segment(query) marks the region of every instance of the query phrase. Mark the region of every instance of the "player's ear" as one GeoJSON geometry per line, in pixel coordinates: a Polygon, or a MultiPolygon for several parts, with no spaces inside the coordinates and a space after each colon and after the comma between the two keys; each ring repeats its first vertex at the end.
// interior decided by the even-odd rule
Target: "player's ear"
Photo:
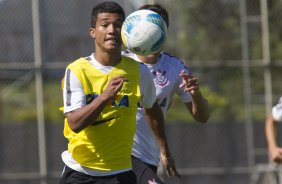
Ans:
{"type": "Polygon", "coordinates": [[[89,28],[89,33],[91,37],[95,39],[95,28],[89,28]]]}

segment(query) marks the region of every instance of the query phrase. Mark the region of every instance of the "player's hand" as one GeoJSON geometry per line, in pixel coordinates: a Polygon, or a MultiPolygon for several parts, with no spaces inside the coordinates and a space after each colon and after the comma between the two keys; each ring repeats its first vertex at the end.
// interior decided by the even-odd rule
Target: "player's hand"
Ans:
{"type": "Polygon", "coordinates": [[[197,94],[199,91],[199,86],[197,78],[196,78],[191,75],[187,74],[185,70],[182,70],[180,74],[180,77],[182,77],[182,82],[179,87],[182,88],[184,87],[184,91],[191,93],[193,95],[197,94]]]}
{"type": "Polygon", "coordinates": [[[278,147],[277,147],[270,149],[270,156],[272,161],[276,163],[282,163],[282,148],[278,147]]]}
{"type": "Polygon", "coordinates": [[[166,157],[161,156],[161,161],[163,165],[163,166],[166,171],[167,176],[171,177],[172,176],[176,176],[180,178],[181,177],[177,171],[175,165],[174,159],[171,157],[168,158],[166,157]]]}
{"type": "Polygon", "coordinates": [[[128,82],[128,79],[123,77],[124,76],[119,76],[111,78],[105,90],[101,95],[102,97],[102,94],[105,99],[110,99],[116,96],[117,94],[121,89],[124,82],[128,82]]]}

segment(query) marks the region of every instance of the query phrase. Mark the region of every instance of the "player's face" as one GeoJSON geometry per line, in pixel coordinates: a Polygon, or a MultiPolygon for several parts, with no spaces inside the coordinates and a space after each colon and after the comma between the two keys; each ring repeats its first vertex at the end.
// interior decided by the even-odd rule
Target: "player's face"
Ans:
{"type": "Polygon", "coordinates": [[[101,13],[97,15],[96,23],[96,27],[94,28],[90,28],[90,35],[95,39],[96,49],[105,50],[110,50],[121,49],[122,42],[121,37],[121,29],[123,21],[120,15],[119,15],[115,13],[101,13]]]}
{"type": "Polygon", "coordinates": [[[144,63],[150,64],[154,64],[157,63],[158,59],[160,55],[161,51],[157,52],[157,53],[145,56],[138,55],[138,58],[144,63]]]}

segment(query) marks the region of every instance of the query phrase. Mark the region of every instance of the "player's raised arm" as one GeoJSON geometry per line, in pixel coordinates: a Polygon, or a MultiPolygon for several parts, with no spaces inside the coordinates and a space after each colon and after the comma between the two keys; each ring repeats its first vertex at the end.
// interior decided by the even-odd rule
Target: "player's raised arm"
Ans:
{"type": "Polygon", "coordinates": [[[190,93],[192,98],[192,102],[190,103],[185,103],[186,107],[188,108],[192,115],[195,120],[199,122],[207,122],[207,119],[208,121],[210,115],[209,112],[208,101],[202,96],[199,85],[198,79],[192,75],[185,72],[185,70],[182,70],[180,74],[180,75],[182,78],[182,82],[179,87],[182,88],[183,88],[183,90],[190,93]]]}

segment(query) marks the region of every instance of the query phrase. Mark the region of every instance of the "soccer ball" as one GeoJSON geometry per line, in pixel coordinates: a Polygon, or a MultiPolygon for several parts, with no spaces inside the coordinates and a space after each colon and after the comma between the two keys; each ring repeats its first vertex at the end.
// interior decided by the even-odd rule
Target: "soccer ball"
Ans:
{"type": "Polygon", "coordinates": [[[129,15],[125,20],[122,26],[121,34],[124,45],[132,52],[139,55],[148,55],[153,54],[161,50],[166,40],[167,32],[167,28],[166,24],[160,15],[153,11],[149,10],[137,10],[129,15]]]}

